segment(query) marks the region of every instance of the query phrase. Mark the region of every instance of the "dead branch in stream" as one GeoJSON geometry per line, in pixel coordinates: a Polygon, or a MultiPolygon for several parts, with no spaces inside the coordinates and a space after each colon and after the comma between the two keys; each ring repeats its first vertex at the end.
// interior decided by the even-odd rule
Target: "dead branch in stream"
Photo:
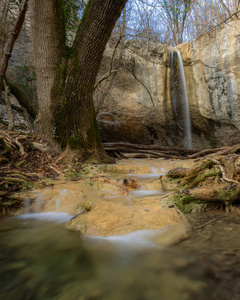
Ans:
{"type": "Polygon", "coordinates": [[[224,147],[220,148],[210,149],[203,150],[192,155],[187,156],[192,159],[196,158],[209,154],[215,153],[219,153],[219,151],[229,151],[227,150],[231,148],[229,147],[224,147]]]}
{"type": "MultiPolygon", "coordinates": [[[[143,153],[124,153],[125,158],[147,158],[145,159],[154,158],[159,158],[159,156],[149,154],[143,153]]],[[[113,153],[115,153],[114,151],[113,153]]]]}

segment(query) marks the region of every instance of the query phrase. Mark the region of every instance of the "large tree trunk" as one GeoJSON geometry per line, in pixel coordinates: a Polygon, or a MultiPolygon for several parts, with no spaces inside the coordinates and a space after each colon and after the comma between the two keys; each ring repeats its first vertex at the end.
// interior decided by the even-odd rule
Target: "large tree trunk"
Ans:
{"type": "Polygon", "coordinates": [[[57,66],[63,63],[65,55],[65,35],[64,20],[62,2],[61,0],[34,0],[29,2],[31,26],[33,45],[37,83],[37,91],[39,107],[39,110],[42,122],[43,130],[52,147],[58,150],[59,147],[55,139],[53,126],[52,122],[53,116],[51,109],[51,105],[59,99],[52,98],[51,91],[54,86],[58,71],[57,66]]]}
{"type": "Polygon", "coordinates": [[[54,140],[63,149],[67,148],[78,153],[83,160],[91,156],[102,159],[105,154],[102,145],[94,108],[93,99],[94,85],[100,65],[105,47],[116,21],[125,5],[128,0],[89,0],[81,22],[79,26],[73,46],[65,55],[64,51],[59,49],[65,49],[63,40],[59,38],[64,36],[64,30],[59,23],[59,7],[63,7],[60,0],[40,0],[35,1],[34,14],[34,21],[38,26],[34,32],[36,63],[39,101],[45,101],[44,105],[39,103],[40,110],[45,133],[54,145],[54,140]],[[37,15],[37,11],[42,12],[37,15]],[[39,25],[44,23],[44,27],[39,25]],[[48,109],[47,116],[45,110],[48,109]],[[51,33],[49,36],[47,32],[51,33]]]}

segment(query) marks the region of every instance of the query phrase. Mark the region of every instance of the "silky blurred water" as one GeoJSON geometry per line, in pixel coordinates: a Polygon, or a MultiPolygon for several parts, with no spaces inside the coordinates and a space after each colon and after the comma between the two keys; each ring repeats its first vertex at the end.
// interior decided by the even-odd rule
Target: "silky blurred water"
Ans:
{"type": "MultiPolygon", "coordinates": [[[[85,300],[89,299],[114,300],[154,300],[211,299],[212,291],[209,287],[208,266],[195,255],[189,256],[169,248],[162,248],[151,243],[147,244],[139,242],[145,235],[137,234],[129,235],[124,238],[119,237],[113,238],[91,238],[82,235],[78,232],[68,231],[64,228],[64,223],[53,221],[54,218],[38,218],[33,219],[26,216],[19,218],[0,219],[0,299],[9,300],[49,300],[85,300]]],[[[58,216],[63,222],[63,216],[58,216]]]]}

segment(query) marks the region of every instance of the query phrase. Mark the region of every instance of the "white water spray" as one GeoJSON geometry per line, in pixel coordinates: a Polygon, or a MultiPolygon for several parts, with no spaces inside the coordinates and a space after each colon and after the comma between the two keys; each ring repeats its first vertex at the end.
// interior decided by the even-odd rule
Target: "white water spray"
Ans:
{"type": "Polygon", "coordinates": [[[192,149],[192,141],[191,126],[190,115],[188,98],[186,84],[185,76],[182,58],[180,53],[178,49],[176,48],[175,47],[176,54],[177,52],[178,63],[180,74],[180,80],[183,100],[183,104],[184,122],[184,134],[186,141],[186,145],[188,149],[192,149]]]}
{"type": "Polygon", "coordinates": [[[27,196],[27,198],[25,198],[24,203],[24,214],[28,214],[30,211],[30,200],[27,196]]]}
{"type": "Polygon", "coordinates": [[[36,206],[36,212],[40,212],[42,211],[43,201],[43,194],[41,193],[39,193],[36,198],[35,200],[36,206]]]}
{"type": "Polygon", "coordinates": [[[62,189],[59,193],[59,197],[56,198],[56,212],[59,212],[60,208],[60,206],[61,206],[65,196],[68,192],[68,190],[66,189],[62,189]]]}
{"type": "Polygon", "coordinates": [[[56,212],[58,212],[60,208],[60,199],[58,196],[56,199],[56,212]]]}
{"type": "Polygon", "coordinates": [[[158,168],[154,167],[149,167],[150,173],[154,174],[158,174],[159,172],[158,173],[158,168]]]}

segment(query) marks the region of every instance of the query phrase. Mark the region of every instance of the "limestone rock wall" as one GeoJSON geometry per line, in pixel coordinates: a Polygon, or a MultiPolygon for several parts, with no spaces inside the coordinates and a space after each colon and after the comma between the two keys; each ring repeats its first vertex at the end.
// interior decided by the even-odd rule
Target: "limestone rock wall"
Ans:
{"type": "Polygon", "coordinates": [[[194,139],[196,143],[199,136],[208,141],[211,146],[232,145],[240,142],[240,112],[239,108],[240,82],[240,21],[232,21],[230,24],[224,25],[216,30],[204,35],[198,39],[178,46],[183,58],[185,65],[185,71],[190,105],[191,117],[193,128],[194,139]]]}
{"type": "MultiPolygon", "coordinates": [[[[163,88],[166,84],[165,79],[166,70],[165,63],[167,50],[168,46],[151,44],[147,47],[142,41],[125,41],[121,60],[121,53],[117,53],[115,65],[119,65],[119,70],[116,74],[111,76],[109,80],[105,80],[97,89],[95,96],[96,109],[99,110],[98,119],[104,141],[124,141],[147,144],[156,143],[166,144],[167,137],[165,127],[166,122],[165,105],[163,100],[165,97],[165,89],[163,88]]],[[[104,57],[101,69],[99,73],[99,79],[104,74],[108,72],[109,63],[114,49],[108,45],[104,57]]]]}
{"type": "MultiPolygon", "coordinates": [[[[95,94],[96,103],[102,102],[98,99],[105,99],[101,105],[98,118],[100,122],[101,130],[104,141],[124,141],[149,144],[154,143],[165,145],[175,145],[184,146],[183,114],[181,110],[181,91],[179,85],[179,76],[177,62],[171,63],[169,57],[169,47],[165,45],[147,44],[140,41],[126,41],[122,53],[122,62],[119,66],[120,71],[109,80],[103,82],[95,94]]],[[[204,35],[199,39],[177,46],[182,55],[186,79],[190,110],[192,129],[193,147],[198,148],[218,147],[240,143],[240,112],[239,108],[240,76],[240,21],[233,21],[228,25],[224,25],[216,30],[204,35]]],[[[113,50],[111,46],[106,51],[99,77],[106,73],[113,50]]]]}

